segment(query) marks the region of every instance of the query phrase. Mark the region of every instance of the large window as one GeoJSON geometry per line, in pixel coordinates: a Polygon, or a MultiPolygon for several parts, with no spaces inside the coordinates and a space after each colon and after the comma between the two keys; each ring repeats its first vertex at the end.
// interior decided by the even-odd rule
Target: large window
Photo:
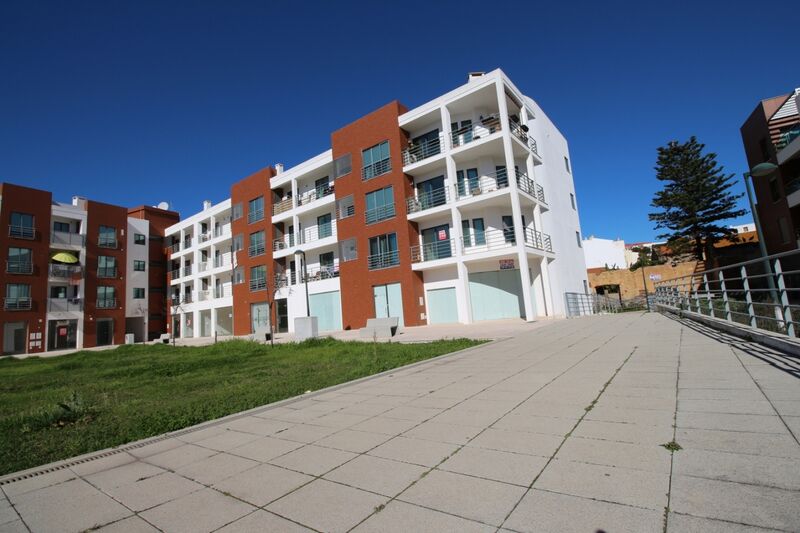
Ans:
{"type": "Polygon", "coordinates": [[[139,288],[135,287],[134,289],[133,287],[133,299],[144,299],[145,297],[145,289],[143,288],[139,288]]]}
{"type": "Polygon", "coordinates": [[[262,265],[250,267],[250,290],[253,291],[265,290],[267,287],[266,278],[267,274],[266,270],[266,266],[262,265]]]}
{"type": "Polygon", "coordinates": [[[142,234],[136,233],[134,233],[134,244],[139,245],[145,245],[146,243],[146,236],[142,234]]]}
{"type": "Polygon", "coordinates": [[[579,248],[582,248],[582,242],[581,235],[579,231],[576,231],[575,233],[577,244],[579,248]]]}
{"type": "Polygon", "coordinates": [[[8,273],[23,274],[31,274],[33,271],[32,254],[32,250],[27,248],[9,247],[8,251],[7,270],[8,273]]]}
{"type": "Polygon", "coordinates": [[[99,228],[98,246],[108,248],[117,248],[116,228],[109,226],[105,226],[101,225],[99,228]]]}
{"type": "Polygon", "coordinates": [[[112,308],[116,307],[115,291],[114,287],[108,286],[97,286],[97,308],[105,309],[112,308]]]}
{"type": "Polygon", "coordinates": [[[249,256],[256,256],[261,255],[265,253],[265,233],[262,229],[262,231],[255,232],[250,234],[249,246],[248,253],[249,256]]]}
{"type": "Polygon", "coordinates": [[[116,261],[115,257],[107,256],[98,256],[98,268],[97,277],[102,278],[113,278],[117,276],[116,261]]]}
{"type": "Polygon", "coordinates": [[[362,179],[367,180],[386,173],[391,170],[391,162],[388,140],[362,151],[362,179]]]}
{"type": "Polygon", "coordinates": [[[485,229],[483,218],[472,219],[471,224],[469,219],[462,219],[462,227],[464,247],[479,246],[486,244],[485,229]]]}
{"type": "Polygon", "coordinates": [[[5,310],[27,310],[32,308],[32,301],[30,295],[30,285],[26,284],[6,284],[6,295],[4,303],[5,310]]]}
{"type": "Polygon", "coordinates": [[[326,238],[332,236],[332,218],[330,213],[326,213],[328,214],[321,215],[317,217],[317,221],[318,237],[320,239],[326,238]]]}
{"type": "Polygon", "coordinates": [[[34,217],[31,214],[18,212],[12,212],[10,219],[9,236],[12,237],[28,239],[35,239],[34,217]]]}
{"type": "Polygon", "coordinates": [[[342,219],[350,217],[354,215],[354,199],[352,194],[345,197],[336,200],[336,210],[338,219],[342,219]]]}
{"type": "Polygon", "coordinates": [[[256,198],[249,201],[248,206],[248,223],[252,223],[264,219],[264,200],[263,196],[261,196],[256,198]]]}
{"type": "Polygon", "coordinates": [[[370,224],[391,218],[395,216],[395,209],[393,193],[393,187],[389,186],[366,194],[366,208],[365,215],[366,223],[370,224]]]}
{"type": "Polygon", "coordinates": [[[399,259],[396,233],[391,233],[370,238],[369,241],[369,246],[368,269],[374,269],[388,268],[399,264],[399,259]]]}
{"type": "Polygon", "coordinates": [[[333,160],[334,174],[334,179],[337,179],[350,173],[352,169],[351,154],[347,153],[333,160]]]}
{"type": "Polygon", "coordinates": [[[357,242],[355,238],[344,240],[339,242],[339,256],[343,262],[351,261],[357,259],[357,242]]]}
{"type": "Polygon", "coordinates": [[[133,267],[134,271],[138,271],[142,272],[146,270],[146,262],[143,260],[134,260],[133,263],[133,267]]]}
{"type": "Polygon", "coordinates": [[[264,302],[251,304],[251,317],[252,331],[255,332],[261,330],[269,329],[269,306],[265,301],[264,302]]]}
{"type": "Polygon", "coordinates": [[[70,223],[58,221],[53,221],[53,232],[70,233],[71,231],[71,227],[70,223]]]}
{"type": "Polygon", "coordinates": [[[243,206],[241,202],[235,204],[234,204],[233,203],[231,210],[231,219],[233,220],[237,220],[243,217],[243,206]]]}
{"type": "Polygon", "coordinates": [[[238,234],[233,237],[232,242],[232,249],[234,253],[243,249],[243,236],[242,234],[238,234]]]}

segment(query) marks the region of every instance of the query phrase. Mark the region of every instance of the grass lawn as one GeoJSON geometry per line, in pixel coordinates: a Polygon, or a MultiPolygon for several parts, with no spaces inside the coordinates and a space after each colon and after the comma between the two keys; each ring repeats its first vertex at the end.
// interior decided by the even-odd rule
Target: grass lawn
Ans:
{"type": "Polygon", "coordinates": [[[464,339],[418,344],[342,342],[330,339],[319,339],[302,343],[267,346],[245,341],[230,341],[202,347],[174,347],[166,345],[122,346],[116,349],[98,352],[86,351],[54,358],[0,359],[0,475],[175,430],[251,408],[475,345],[480,342],[464,339]]]}

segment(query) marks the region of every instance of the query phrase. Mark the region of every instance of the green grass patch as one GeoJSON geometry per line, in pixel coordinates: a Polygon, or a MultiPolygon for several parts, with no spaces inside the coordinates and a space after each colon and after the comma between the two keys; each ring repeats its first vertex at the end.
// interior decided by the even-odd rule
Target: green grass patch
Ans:
{"type": "Polygon", "coordinates": [[[326,338],[271,347],[247,341],[235,340],[202,347],[176,347],[165,345],[122,346],[113,350],[94,352],[86,351],[54,358],[1,359],[0,367],[0,474],[5,474],[179,429],[237,412],[348,381],[479,344],[478,340],[458,339],[415,344],[346,342],[326,338]]]}

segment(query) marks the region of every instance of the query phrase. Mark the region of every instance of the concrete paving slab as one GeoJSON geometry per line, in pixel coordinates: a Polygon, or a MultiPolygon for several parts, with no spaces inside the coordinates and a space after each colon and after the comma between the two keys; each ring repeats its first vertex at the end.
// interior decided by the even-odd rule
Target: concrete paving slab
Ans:
{"type": "Polygon", "coordinates": [[[423,466],[432,467],[438,464],[458,449],[457,445],[427,441],[400,436],[393,439],[369,451],[369,455],[423,466]]]}
{"type": "Polygon", "coordinates": [[[4,524],[0,524],[0,532],[5,533],[29,533],[29,528],[20,520],[13,520],[15,521],[8,522],[4,524]]]}
{"type": "Polygon", "coordinates": [[[558,459],[641,470],[670,474],[671,453],[662,446],[653,444],[647,445],[591,439],[573,436],[566,440],[557,455],[558,459]]]}
{"type": "Polygon", "coordinates": [[[643,425],[619,422],[611,422],[588,420],[583,420],[571,435],[581,437],[647,445],[660,445],[671,441],[673,437],[673,431],[672,427],[643,425]]]}
{"type": "Polygon", "coordinates": [[[427,421],[405,432],[404,436],[418,439],[459,445],[463,445],[483,430],[472,426],[465,426],[450,424],[445,424],[433,421],[427,421]]]}
{"type": "Polygon", "coordinates": [[[784,458],[759,455],[691,449],[685,449],[675,454],[673,472],[677,474],[744,483],[782,488],[790,490],[800,491],[800,461],[794,458],[784,458]]]}
{"type": "Polygon", "coordinates": [[[214,490],[206,488],[140,513],[141,517],[161,530],[173,532],[208,532],[213,531],[242,517],[255,510],[252,506],[214,490]]]}
{"type": "Polygon", "coordinates": [[[392,437],[383,434],[345,429],[319,440],[315,443],[316,445],[326,447],[357,453],[363,453],[387,441],[392,437]]]}
{"type": "Polygon", "coordinates": [[[108,491],[116,487],[123,486],[167,472],[161,468],[138,460],[137,462],[124,465],[86,476],[85,479],[95,486],[104,491],[108,491]]]}
{"type": "Polygon", "coordinates": [[[254,467],[258,465],[256,461],[225,453],[219,453],[219,454],[194,462],[179,468],[175,471],[180,475],[206,485],[211,485],[236,474],[254,467]]]}
{"type": "Polygon", "coordinates": [[[214,485],[215,490],[231,495],[255,506],[262,507],[280,498],[303,485],[313,481],[313,477],[286,469],[266,464],[234,475],[214,485]]]}
{"type": "Polygon", "coordinates": [[[69,469],[63,469],[54,472],[46,473],[6,484],[2,486],[3,491],[12,503],[15,502],[15,497],[25,493],[68,481],[77,478],[76,474],[69,469]]]}
{"type": "Polygon", "coordinates": [[[785,427],[778,416],[774,415],[770,416],[764,415],[742,414],[711,413],[684,412],[679,409],[676,422],[678,428],[712,429],[718,430],[781,434],[785,433],[785,427]]]}
{"type": "Polygon", "coordinates": [[[73,472],[78,475],[84,477],[93,473],[104,471],[116,467],[135,462],[137,458],[125,452],[121,452],[107,456],[74,465],[70,467],[73,472]]]}
{"type": "Polygon", "coordinates": [[[362,455],[323,476],[327,479],[358,488],[391,497],[395,496],[419,479],[429,469],[421,466],[366,455],[362,455]]]}
{"type": "Polygon", "coordinates": [[[550,435],[563,436],[572,431],[576,424],[576,419],[570,418],[562,418],[524,414],[514,410],[493,424],[492,428],[545,434],[550,435]]]}
{"type": "Polygon", "coordinates": [[[561,444],[563,438],[558,436],[489,428],[468,443],[468,446],[517,453],[547,457],[551,456],[561,444]]]}
{"type": "Polygon", "coordinates": [[[690,516],[674,513],[669,513],[667,533],[762,533],[779,531],[777,530],[743,525],[730,522],[690,516]]]}
{"type": "Polygon", "coordinates": [[[106,533],[157,533],[160,531],[137,516],[131,516],[131,517],[118,521],[102,527],[97,530],[106,533]]]}
{"type": "Polygon", "coordinates": [[[313,530],[304,527],[271,513],[262,510],[258,510],[218,530],[218,533],[258,533],[269,532],[292,533],[313,533],[313,530]]]}
{"type": "Polygon", "coordinates": [[[312,445],[308,445],[271,460],[270,463],[279,466],[314,476],[320,476],[338,466],[356,457],[354,453],[312,445]]]}
{"type": "Polygon", "coordinates": [[[175,470],[181,467],[219,453],[214,450],[190,444],[184,444],[184,445],[141,459],[150,464],[169,470],[175,470]]]}
{"type": "Polygon", "coordinates": [[[541,471],[549,460],[543,457],[478,448],[464,447],[438,467],[441,470],[469,475],[516,485],[527,487],[541,471]]]}
{"type": "Polygon", "coordinates": [[[145,478],[129,483],[108,488],[106,492],[128,508],[138,512],[148,509],[205,488],[202,485],[170,472],[165,472],[154,476],[145,478]]]}
{"type": "Polygon", "coordinates": [[[265,462],[290,452],[304,446],[302,442],[291,441],[270,437],[265,437],[234,448],[229,452],[232,454],[261,462],[265,462]]]}
{"type": "Polygon", "coordinates": [[[292,423],[283,421],[267,419],[254,416],[249,416],[230,421],[224,424],[224,428],[246,433],[250,433],[263,436],[268,436],[287,429],[293,425],[292,423]]]}
{"type": "Polygon", "coordinates": [[[381,511],[375,514],[353,530],[353,533],[406,533],[410,532],[421,533],[492,533],[496,531],[495,527],[483,524],[437,511],[409,504],[396,500],[391,502],[381,511]]]}

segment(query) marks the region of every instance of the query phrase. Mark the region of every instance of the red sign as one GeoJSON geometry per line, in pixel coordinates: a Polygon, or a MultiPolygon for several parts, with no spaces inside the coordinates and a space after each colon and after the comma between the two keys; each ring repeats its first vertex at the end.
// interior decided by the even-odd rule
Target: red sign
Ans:
{"type": "Polygon", "coordinates": [[[499,262],[500,270],[514,269],[515,265],[515,263],[513,259],[500,259],[499,262]]]}
{"type": "Polygon", "coordinates": [[[58,335],[61,336],[66,336],[67,334],[67,328],[65,327],[59,327],[58,330],[58,335]]]}
{"type": "Polygon", "coordinates": [[[447,234],[446,230],[439,230],[438,235],[438,240],[447,240],[447,234]]]}

